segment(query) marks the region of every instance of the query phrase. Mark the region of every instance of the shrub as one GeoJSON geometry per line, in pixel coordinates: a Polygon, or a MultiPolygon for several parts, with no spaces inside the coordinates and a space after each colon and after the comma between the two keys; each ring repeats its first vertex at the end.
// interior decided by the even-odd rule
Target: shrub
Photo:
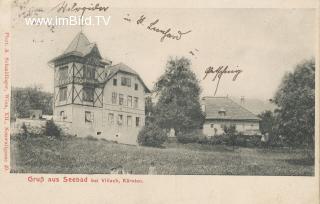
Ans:
{"type": "Polygon", "coordinates": [[[140,145],[147,146],[157,147],[161,147],[164,142],[166,141],[167,137],[167,135],[164,130],[153,124],[149,124],[142,128],[138,135],[138,142],[140,145]]]}
{"type": "Polygon", "coordinates": [[[199,134],[198,136],[199,131],[192,130],[188,132],[178,132],[176,135],[177,141],[180,143],[186,144],[189,143],[195,143],[199,141],[199,134]]]}
{"type": "Polygon", "coordinates": [[[177,139],[177,141],[184,144],[189,143],[207,143],[207,136],[202,133],[202,130],[196,129],[198,130],[192,130],[188,132],[181,132],[176,135],[177,139]]]}
{"type": "Polygon", "coordinates": [[[45,134],[48,136],[52,136],[58,139],[61,139],[61,131],[57,125],[52,121],[54,120],[50,120],[46,122],[45,129],[45,134]]]}

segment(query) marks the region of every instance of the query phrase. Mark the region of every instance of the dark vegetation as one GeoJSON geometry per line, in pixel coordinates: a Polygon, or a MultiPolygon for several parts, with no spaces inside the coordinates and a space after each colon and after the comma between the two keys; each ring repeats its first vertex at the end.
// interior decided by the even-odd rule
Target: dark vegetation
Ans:
{"type": "Polygon", "coordinates": [[[29,111],[33,109],[38,109],[42,110],[43,114],[48,115],[52,115],[53,111],[52,109],[53,103],[53,95],[54,94],[43,91],[39,86],[32,86],[34,87],[30,87],[22,88],[12,87],[11,92],[11,118],[13,119],[17,117],[22,118],[28,118],[30,114],[29,111]]]}

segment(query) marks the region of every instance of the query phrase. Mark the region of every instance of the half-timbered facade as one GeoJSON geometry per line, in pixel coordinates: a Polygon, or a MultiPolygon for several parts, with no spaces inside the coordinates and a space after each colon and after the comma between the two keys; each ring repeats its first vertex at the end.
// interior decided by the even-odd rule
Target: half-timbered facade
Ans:
{"type": "Polygon", "coordinates": [[[54,120],[70,123],[71,134],[82,137],[91,136],[113,140],[123,143],[132,144],[136,144],[138,132],[144,125],[144,99],[145,92],[150,92],[141,78],[133,69],[122,63],[113,66],[111,61],[103,59],[95,43],[90,43],[86,36],[81,32],[72,41],[64,53],[50,61],[49,64],[54,68],[54,120]]]}

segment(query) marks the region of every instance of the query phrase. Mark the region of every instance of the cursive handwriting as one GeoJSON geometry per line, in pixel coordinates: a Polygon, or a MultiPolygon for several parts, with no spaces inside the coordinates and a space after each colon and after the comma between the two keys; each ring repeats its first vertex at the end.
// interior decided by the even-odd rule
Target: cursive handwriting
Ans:
{"type": "Polygon", "coordinates": [[[82,12],[81,15],[82,16],[84,15],[85,11],[96,11],[94,10],[101,11],[106,11],[110,8],[107,6],[100,6],[100,4],[98,3],[95,4],[91,3],[90,6],[79,6],[78,3],[74,3],[69,5],[69,4],[64,1],[63,1],[52,8],[51,11],[55,11],[59,13],[70,12],[82,12]]]}
{"type": "Polygon", "coordinates": [[[236,80],[241,72],[242,74],[242,70],[238,69],[234,70],[228,70],[229,66],[228,65],[226,66],[220,66],[217,68],[215,68],[211,66],[206,69],[204,79],[203,77],[203,81],[209,74],[214,74],[212,81],[215,81],[217,78],[218,80],[215,90],[214,95],[216,95],[219,85],[221,79],[224,74],[233,74],[233,76],[232,81],[236,81],[236,80]]]}
{"type": "Polygon", "coordinates": [[[156,26],[156,25],[159,21],[159,19],[155,20],[154,22],[150,23],[148,27],[146,28],[152,31],[154,31],[162,34],[162,37],[160,38],[160,42],[163,42],[165,38],[169,38],[177,40],[180,40],[182,36],[183,35],[184,35],[191,32],[191,30],[190,30],[186,32],[182,32],[179,30],[178,29],[178,34],[176,35],[174,35],[170,33],[171,29],[172,28],[165,29],[161,29],[157,27],[156,26]]]}
{"type": "MultiPolygon", "coordinates": [[[[146,28],[147,30],[156,32],[157,33],[161,33],[162,35],[160,39],[160,42],[163,42],[166,38],[175,40],[179,40],[183,37],[182,36],[191,32],[191,30],[184,32],[183,32],[179,30],[178,29],[177,34],[172,34],[172,28],[162,29],[157,26],[158,22],[161,20],[157,19],[150,23],[149,23],[147,27],[146,28]]],[[[143,15],[141,15],[136,22],[137,25],[145,25],[145,20],[148,18],[143,15]]],[[[126,20],[124,21],[131,22],[131,18],[128,17],[131,15],[127,14],[127,16],[122,19],[126,20]]]]}

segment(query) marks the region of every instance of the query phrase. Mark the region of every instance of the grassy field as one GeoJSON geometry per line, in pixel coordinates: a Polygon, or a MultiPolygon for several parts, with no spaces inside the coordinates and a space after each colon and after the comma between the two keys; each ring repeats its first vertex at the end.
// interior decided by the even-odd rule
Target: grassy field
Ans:
{"type": "Polygon", "coordinates": [[[211,175],[301,175],[310,176],[314,175],[314,165],[312,160],[308,160],[307,153],[303,150],[297,149],[293,150],[280,148],[274,149],[248,148],[236,148],[233,152],[232,147],[221,145],[212,146],[197,144],[167,144],[164,149],[132,146],[113,143],[103,140],[96,140],[84,138],[64,138],[61,140],[50,139],[46,137],[36,137],[23,140],[11,139],[11,173],[68,173],[101,174],[110,173],[110,169],[118,165],[122,165],[126,171],[132,170],[133,174],[147,174],[151,161],[155,162],[158,174],[190,175],[194,174],[211,175]]]}

